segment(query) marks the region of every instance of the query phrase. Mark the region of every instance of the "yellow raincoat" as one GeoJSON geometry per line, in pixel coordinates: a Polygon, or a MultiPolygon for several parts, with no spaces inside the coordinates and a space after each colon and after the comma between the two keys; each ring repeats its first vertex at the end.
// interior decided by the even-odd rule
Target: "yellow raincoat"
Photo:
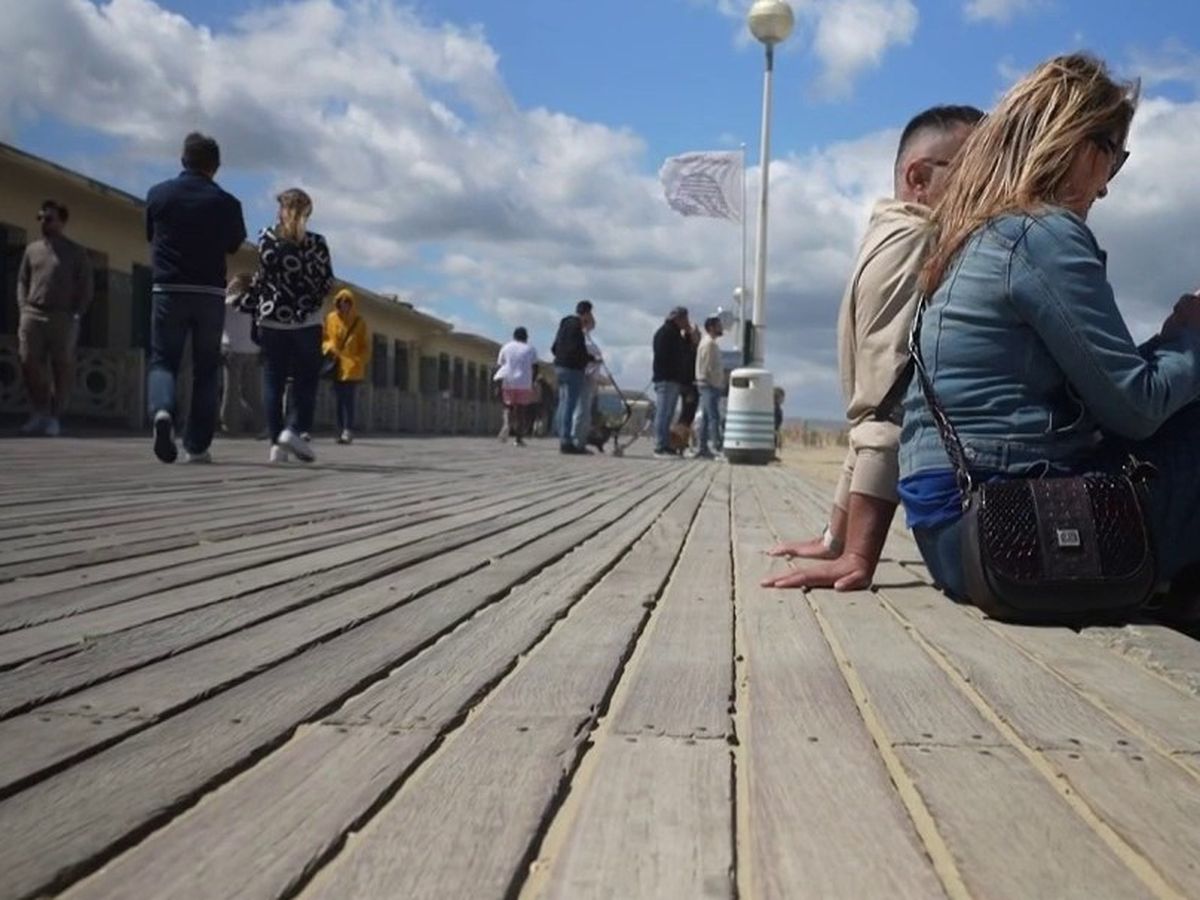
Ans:
{"type": "Polygon", "coordinates": [[[325,317],[322,348],[322,354],[335,353],[338,359],[335,381],[364,381],[371,350],[370,336],[366,324],[358,314],[354,293],[345,287],[335,293],[333,310],[325,317]],[[337,303],[344,299],[350,300],[350,310],[344,318],[337,308],[337,303]]]}

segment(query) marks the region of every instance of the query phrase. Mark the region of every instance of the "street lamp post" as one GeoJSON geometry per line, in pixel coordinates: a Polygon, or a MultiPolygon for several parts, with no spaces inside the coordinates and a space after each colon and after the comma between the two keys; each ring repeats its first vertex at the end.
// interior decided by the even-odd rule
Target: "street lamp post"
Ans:
{"type": "Polygon", "coordinates": [[[751,365],[761,367],[765,360],[765,312],[770,150],[770,133],[772,102],[772,82],[775,45],[783,41],[790,35],[794,25],[794,16],[790,5],[782,0],[756,0],[748,13],[748,26],[754,37],[765,46],[765,59],[760,150],[760,185],[755,262],[755,277],[753,295],[751,365]]]}
{"type": "Polygon", "coordinates": [[[765,63],[760,158],[760,187],[751,324],[742,356],[746,364],[730,373],[723,452],[730,464],[765,464],[776,457],[774,389],[772,374],[764,368],[767,235],[770,150],[770,128],[774,47],[789,36],[794,26],[793,10],[785,0],[756,0],[749,11],[748,24],[752,35],[765,46],[765,63]]]}

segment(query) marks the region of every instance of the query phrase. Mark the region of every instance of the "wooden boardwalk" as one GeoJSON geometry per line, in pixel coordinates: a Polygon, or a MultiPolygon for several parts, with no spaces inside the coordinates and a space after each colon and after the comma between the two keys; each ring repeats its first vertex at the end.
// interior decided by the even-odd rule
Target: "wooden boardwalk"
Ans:
{"type": "Polygon", "coordinates": [[[1009,627],[987,621],[932,591],[911,541],[895,534],[873,592],[769,592],[756,585],[774,565],[761,551],[781,536],[807,535],[822,523],[828,488],[781,467],[754,469],[696,462],[560,457],[547,443],[520,450],[481,439],[364,440],[346,449],[321,442],[318,465],[268,467],[261,442],[218,443],[215,466],[159,466],[144,439],[0,440],[0,898],[551,898],[1200,897],[1200,650],[1194,639],[1155,625],[1084,631],[1009,627]]]}

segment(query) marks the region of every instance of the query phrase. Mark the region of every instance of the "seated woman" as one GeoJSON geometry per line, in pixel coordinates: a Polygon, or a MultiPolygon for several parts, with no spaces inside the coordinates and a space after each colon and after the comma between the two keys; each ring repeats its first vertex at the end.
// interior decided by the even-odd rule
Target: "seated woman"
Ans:
{"type": "MultiPolygon", "coordinates": [[[[1106,277],[1105,257],[1085,220],[1129,155],[1124,145],[1137,102],[1137,85],[1115,83],[1102,62],[1082,54],[1052,59],[1014,86],[967,140],[934,218],[940,234],[923,274],[923,290],[930,299],[921,323],[920,350],[940,403],[961,437],[974,477],[1118,471],[1129,453],[1158,467],[1158,477],[1150,483],[1146,511],[1161,582],[1200,562],[1200,403],[1200,296],[1184,295],[1157,336],[1139,348],[1130,336],[1106,277]]],[[[957,598],[966,596],[961,559],[961,493],[917,377],[906,394],[901,449],[901,497],[922,554],[937,583],[957,598]]]]}

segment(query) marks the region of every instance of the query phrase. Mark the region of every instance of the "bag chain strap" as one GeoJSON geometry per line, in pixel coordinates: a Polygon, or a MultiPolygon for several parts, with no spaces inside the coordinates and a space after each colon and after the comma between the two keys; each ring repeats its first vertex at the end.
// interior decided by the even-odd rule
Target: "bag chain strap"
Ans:
{"type": "Polygon", "coordinates": [[[964,510],[969,504],[969,494],[974,486],[966,453],[958,433],[951,422],[939,400],[930,377],[925,366],[920,347],[920,337],[923,317],[928,305],[928,296],[922,296],[909,334],[909,350],[922,390],[947,454],[954,468],[956,480],[962,494],[964,510]]]}

